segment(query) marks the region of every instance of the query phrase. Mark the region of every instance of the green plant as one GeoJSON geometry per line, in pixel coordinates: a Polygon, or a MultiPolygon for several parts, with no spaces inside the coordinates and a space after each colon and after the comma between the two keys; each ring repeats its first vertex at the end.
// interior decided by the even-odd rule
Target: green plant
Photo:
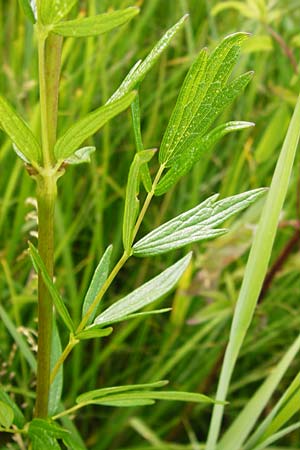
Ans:
{"type": "MultiPolygon", "coordinates": [[[[59,441],[69,448],[81,448],[74,437],[68,430],[57,425],[55,421],[68,415],[87,405],[103,405],[116,407],[150,405],[157,399],[185,401],[200,403],[215,403],[212,399],[201,394],[155,390],[165,385],[166,381],[97,389],[80,395],[75,406],[64,410],[61,400],[63,364],[73,349],[83,340],[108,336],[113,330],[110,325],[139,316],[163,312],[167,310],[136,312],[170,292],[188,267],[191,257],[190,253],[152,279],[113,304],[101,313],[97,313],[98,306],[121,269],[131,256],[147,257],[164,253],[195,242],[223,235],[227,231],[216,227],[261,197],[266,190],[257,189],[217,201],[217,194],[158,227],[136,242],[136,237],[152,199],[169,191],[182,176],[186,175],[203,155],[207,156],[215,144],[227,133],[253,126],[248,122],[228,122],[211,129],[215,120],[248,84],[252,76],[251,72],[228,80],[238,59],[241,45],[247,37],[246,32],[227,36],[209,56],[206,49],[201,51],[187,74],[158,152],[159,165],[153,180],[148,166],[157,151],[144,149],[140,123],[139,86],[146,74],[185,22],[185,16],[168,31],[146,58],[135,65],[120,86],[105,104],[74,124],[60,138],[56,138],[61,49],[63,37],[89,37],[107,32],[133,19],[139,13],[136,7],[92,17],[64,20],[76,2],[70,1],[36,1],[36,10],[32,10],[32,2],[22,0],[21,4],[27,16],[35,25],[38,44],[41,129],[41,143],[21,117],[4,98],[0,97],[0,125],[14,144],[14,149],[24,162],[30,175],[36,181],[39,225],[38,250],[30,242],[29,252],[38,275],[38,349],[35,418],[28,423],[19,409],[5,393],[1,393],[1,431],[23,435],[31,440],[32,448],[59,448],[59,441]],[[95,133],[111,119],[131,105],[131,110],[136,152],[129,170],[125,201],[122,237],[124,253],[114,267],[110,270],[112,247],[108,247],[101,259],[84,298],[81,318],[78,323],[74,321],[53,281],[54,267],[54,211],[57,192],[57,180],[63,176],[69,165],[88,162],[95,147],[81,147],[87,139],[95,133]],[[69,341],[62,351],[59,334],[52,305],[69,335],[69,341]],[[146,191],[145,202],[140,206],[142,188],[146,191]],[[51,369],[51,357],[54,363],[51,369]]],[[[28,356],[34,371],[36,363],[28,356]]]]}

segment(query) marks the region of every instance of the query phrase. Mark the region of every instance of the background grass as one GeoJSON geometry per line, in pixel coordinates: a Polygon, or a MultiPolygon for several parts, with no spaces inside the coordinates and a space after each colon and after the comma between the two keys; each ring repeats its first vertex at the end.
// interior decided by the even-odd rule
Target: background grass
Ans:
{"type": "MultiPolygon", "coordinates": [[[[191,14],[186,26],[141,85],[142,130],[145,148],[158,147],[186,71],[197,52],[204,46],[211,48],[224,36],[235,31],[248,31],[254,34],[245,47],[237,72],[254,69],[256,76],[244,94],[225,115],[227,119],[255,121],[256,128],[226,137],[214,151],[212,157],[197,164],[192,173],[164,197],[154,201],[143,225],[142,233],[196,204],[213,193],[219,192],[224,196],[269,184],[279,151],[300,88],[298,68],[300,42],[299,25],[300,13],[298,0],[269,2],[269,11],[249,17],[229,8],[213,16],[212,9],[219,2],[199,0],[140,0],[141,14],[128,25],[104,37],[81,40],[66,39],[64,44],[60,102],[59,130],[63,130],[76,119],[107,100],[136,60],[145,56],[162,34],[186,12],[191,14]]],[[[65,365],[64,405],[71,406],[77,394],[96,387],[170,379],[173,388],[214,395],[234,306],[243,275],[247,254],[262,204],[257,204],[231,224],[231,233],[215,241],[195,246],[193,264],[175,293],[163,302],[173,307],[171,314],[136,320],[116,326],[112,337],[79,345],[65,365]]],[[[111,121],[94,139],[97,150],[90,164],[68,169],[59,187],[56,215],[56,281],[76,321],[80,317],[82,300],[94,269],[104,250],[110,243],[114,243],[114,259],[121,253],[121,222],[127,173],[134,151],[134,140],[130,125],[130,113],[126,112],[111,121]]],[[[10,142],[0,133],[0,291],[1,295],[0,360],[1,385],[21,404],[32,407],[34,378],[20,344],[16,346],[11,321],[32,349],[36,350],[36,281],[26,252],[28,238],[34,241],[37,228],[33,183],[12,150],[10,142]]],[[[226,410],[224,427],[228,426],[299,332],[300,202],[299,159],[298,155],[273,252],[271,266],[252,325],[242,349],[230,391],[230,406],[226,410]]],[[[198,449],[197,442],[205,441],[210,417],[210,408],[161,401],[152,407],[125,410],[94,407],[83,409],[75,422],[89,449],[169,449],[173,448],[198,449]]],[[[0,0],[0,89],[39,133],[36,47],[32,28],[20,11],[17,0],[0,0]]],[[[104,299],[106,306],[180,257],[179,252],[144,260],[131,259],[104,299]]],[[[95,13],[133,5],[133,0],[85,0],[73,14],[95,13]]],[[[296,431],[281,441],[281,449],[299,448],[300,434],[296,431]]],[[[280,386],[282,392],[300,368],[297,360],[280,386]]],[[[0,448],[8,448],[1,435],[0,448]]],[[[279,390],[272,402],[281,395],[279,390]]]]}

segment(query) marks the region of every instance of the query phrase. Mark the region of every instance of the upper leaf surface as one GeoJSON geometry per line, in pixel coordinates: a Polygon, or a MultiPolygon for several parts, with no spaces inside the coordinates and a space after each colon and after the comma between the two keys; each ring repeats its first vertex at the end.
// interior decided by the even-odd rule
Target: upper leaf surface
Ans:
{"type": "Polygon", "coordinates": [[[64,18],[71,10],[78,0],[40,0],[39,5],[39,15],[41,19],[44,24],[52,24],[58,22],[64,18]]]}
{"type": "Polygon", "coordinates": [[[63,36],[80,37],[96,36],[112,30],[128,22],[139,13],[139,9],[135,7],[131,7],[126,9],[102,14],[85,18],[72,20],[58,23],[53,25],[52,30],[53,32],[63,36]]]}
{"type": "Polygon", "coordinates": [[[217,196],[216,194],[191,210],[187,211],[152,231],[133,246],[133,254],[137,256],[150,256],[166,252],[181,247],[190,243],[219,236],[227,231],[222,229],[213,229],[236,213],[246,208],[265,193],[265,189],[256,189],[256,190],[245,192],[216,202],[217,196]]]}
{"type": "Polygon", "coordinates": [[[10,405],[7,404],[7,403],[0,401],[0,425],[6,428],[8,428],[12,425],[14,418],[14,412],[10,405]]]}
{"type": "Polygon", "coordinates": [[[80,120],[68,129],[64,135],[60,137],[56,143],[54,150],[56,156],[58,160],[63,160],[70,157],[80,146],[87,138],[91,136],[113,117],[129,107],[135,96],[135,92],[131,92],[112,103],[102,106],[89,114],[84,118],[80,120]]]}
{"type": "Polygon", "coordinates": [[[0,95],[0,123],[1,127],[7,134],[26,158],[28,160],[33,163],[41,162],[42,157],[42,153],[41,148],[37,140],[28,126],[25,122],[20,116],[4,98],[0,95]]]}
{"type": "Polygon", "coordinates": [[[20,5],[24,12],[24,13],[29,20],[33,23],[37,22],[36,21],[36,16],[35,18],[36,11],[33,10],[34,4],[28,0],[19,0],[20,5]]]}
{"type": "Polygon", "coordinates": [[[238,33],[226,37],[208,58],[206,49],[202,50],[196,60],[191,67],[186,77],[182,87],[161,144],[159,156],[160,163],[170,167],[176,158],[185,149],[187,140],[197,137],[202,137],[216,117],[234,98],[231,90],[237,91],[232,86],[226,90],[226,84],[229,76],[238,58],[240,50],[240,46],[247,36],[247,33],[238,33]]]}
{"type": "Polygon", "coordinates": [[[190,253],[181,259],[157,276],[115,303],[99,315],[94,322],[96,324],[104,324],[111,321],[125,317],[134,312],[148,305],[171,291],[174,287],[186,269],[191,259],[192,253],[190,253]]]}

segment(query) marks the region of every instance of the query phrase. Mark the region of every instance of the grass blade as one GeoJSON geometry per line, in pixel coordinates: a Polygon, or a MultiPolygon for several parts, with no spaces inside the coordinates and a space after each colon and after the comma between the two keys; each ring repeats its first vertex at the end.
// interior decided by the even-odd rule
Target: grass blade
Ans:
{"type": "MultiPolygon", "coordinates": [[[[217,391],[217,398],[222,401],[226,399],[229,383],[245,336],[252,319],[264,278],[266,274],[275,237],[280,213],[282,208],[287,191],[296,152],[299,140],[300,130],[300,98],[299,96],[290,125],[275,170],[266,202],[254,239],[251,249],[242,285],[233,318],[229,341],[226,351],[217,391]]],[[[206,450],[213,450],[215,449],[220,430],[224,407],[221,405],[215,405],[210,427],[206,450]]]]}

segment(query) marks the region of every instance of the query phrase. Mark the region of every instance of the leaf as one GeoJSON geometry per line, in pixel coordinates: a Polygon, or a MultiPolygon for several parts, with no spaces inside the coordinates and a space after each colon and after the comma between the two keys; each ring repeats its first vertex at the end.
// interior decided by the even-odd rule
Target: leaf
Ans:
{"type": "Polygon", "coordinates": [[[95,326],[90,327],[85,329],[76,335],[76,339],[84,340],[86,339],[99,338],[108,336],[112,333],[113,329],[112,327],[108,328],[102,328],[102,324],[101,327],[95,326]]]}
{"type": "MultiPolygon", "coordinates": [[[[132,121],[133,129],[137,152],[144,150],[143,141],[142,143],[141,127],[140,108],[139,99],[139,95],[137,94],[134,100],[131,105],[131,109],[132,121]]],[[[147,192],[150,192],[152,187],[152,182],[148,166],[149,165],[145,164],[141,168],[140,173],[141,171],[141,177],[144,186],[147,192]]]]}
{"type": "Polygon", "coordinates": [[[94,402],[94,404],[106,406],[119,407],[132,407],[145,406],[152,405],[156,402],[150,399],[139,398],[133,399],[124,398],[118,399],[112,398],[110,399],[105,399],[97,401],[94,402]]]}
{"type": "Polygon", "coordinates": [[[31,440],[32,444],[32,450],[39,450],[43,449],[52,450],[60,450],[61,448],[57,441],[59,439],[68,438],[70,432],[60,427],[53,422],[41,419],[34,419],[29,425],[28,430],[28,434],[31,440]]]}
{"type": "Polygon", "coordinates": [[[130,167],[126,191],[124,211],[123,224],[123,243],[125,251],[130,252],[132,244],[133,238],[133,234],[134,228],[139,211],[139,199],[138,199],[140,184],[141,172],[141,168],[145,166],[150,160],[153,156],[156,150],[144,150],[135,154],[133,161],[130,167]]]}
{"type": "Polygon", "coordinates": [[[64,36],[79,37],[96,36],[112,30],[128,22],[139,13],[139,9],[136,7],[129,7],[129,8],[122,10],[110,12],[85,18],[82,18],[54,24],[51,28],[54,33],[64,36]]]}
{"type": "Polygon", "coordinates": [[[109,104],[122,97],[136,87],[138,83],[140,83],[156,62],[164,50],[169,46],[172,39],[183,26],[185,22],[189,15],[184,15],[176,24],[167,31],[143,61],[141,60],[136,63],[125,78],[119,87],[115,92],[110,98],[106,104],[109,104]]]}
{"type": "Polygon", "coordinates": [[[30,22],[34,24],[36,21],[36,15],[35,17],[36,11],[34,13],[32,1],[31,3],[30,0],[19,0],[19,3],[25,15],[30,21],[30,22]]]}
{"type": "Polygon", "coordinates": [[[160,181],[155,190],[155,195],[161,195],[165,193],[184,175],[191,170],[195,163],[199,161],[203,154],[207,157],[217,141],[227,134],[235,131],[240,130],[254,126],[254,123],[241,121],[232,121],[218,126],[204,136],[199,138],[191,139],[191,142],[187,142],[187,146],[183,154],[177,156],[172,165],[172,166],[160,181]]]}
{"type": "Polygon", "coordinates": [[[75,151],[72,156],[70,156],[67,160],[66,158],[66,163],[73,165],[76,165],[84,163],[89,163],[91,160],[90,155],[95,152],[96,148],[97,147],[91,146],[87,146],[89,147],[83,147],[75,151]]]}
{"type": "MultiPolygon", "coordinates": [[[[111,256],[113,247],[111,244],[106,250],[99,263],[95,271],[91,282],[83,302],[82,313],[82,317],[85,316],[89,308],[93,302],[97,294],[102,287],[108,276],[110,265],[111,256]]],[[[93,320],[97,312],[97,308],[95,308],[89,317],[87,324],[90,324],[93,320]]]]}
{"type": "Polygon", "coordinates": [[[36,266],[40,271],[44,281],[50,294],[57,311],[61,318],[65,324],[69,331],[74,332],[75,328],[72,320],[63,300],[60,295],[55,285],[51,279],[43,262],[37,250],[32,243],[29,242],[29,248],[30,254],[36,266]]]}
{"type": "Polygon", "coordinates": [[[97,317],[94,322],[96,324],[102,324],[114,320],[123,318],[148,305],[170,292],[174,287],[186,269],[191,259],[192,253],[190,253],[178,261],[160,274],[115,303],[97,317]]]}
{"type": "Polygon", "coordinates": [[[2,128],[13,142],[22,153],[25,157],[28,160],[32,163],[37,163],[41,162],[42,158],[42,154],[40,146],[38,142],[30,129],[23,119],[19,115],[5,99],[0,95],[0,124],[2,128]]]}
{"type": "Polygon", "coordinates": [[[107,105],[102,106],[90,113],[84,118],[80,120],[66,131],[64,135],[59,138],[55,145],[54,151],[58,160],[61,161],[70,157],[86,139],[94,134],[106,123],[112,118],[127,108],[133,100],[136,94],[135,92],[130,92],[130,93],[115,101],[107,105]]]}
{"type": "Polygon", "coordinates": [[[167,252],[185,245],[202,240],[214,238],[223,234],[228,230],[214,228],[238,212],[246,208],[266,193],[266,189],[261,188],[223,199],[216,202],[218,195],[214,195],[198,205],[194,208],[185,212],[155,229],[136,243],[133,247],[133,255],[142,257],[154,255],[167,252]]]}
{"type": "Polygon", "coordinates": [[[200,403],[214,403],[214,400],[204,395],[200,394],[187,392],[165,391],[144,391],[140,392],[128,392],[119,394],[104,396],[106,397],[91,400],[89,403],[93,404],[111,406],[133,406],[129,402],[144,401],[162,400],[175,401],[191,402],[200,403]]]}
{"type": "Polygon", "coordinates": [[[141,390],[142,389],[153,389],[162,387],[166,386],[169,382],[168,380],[162,380],[154,382],[142,384],[130,385],[116,386],[105,388],[98,389],[87,392],[77,397],[76,403],[83,403],[88,402],[92,400],[104,397],[108,395],[125,392],[141,390]]]}
{"type": "Polygon", "coordinates": [[[212,8],[211,13],[214,16],[227,9],[234,9],[241,13],[243,16],[248,18],[253,19],[259,20],[259,10],[251,8],[250,5],[246,2],[240,1],[231,0],[227,1],[224,1],[217,4],[212,8]]]}
{"type": "MultiPolygon", "coordinates": [[[[117,323],[129,320],[146,316],[155,315],[171,311],[173,309],[171,308],[163,308],[163,309],[148,311],[141,312],[128,315],[119,319],[116,319],[105,323],[105,325],[108,325],[117,323]]],[[[97,326],[94,326],[89,329],[93,330],[92,329],[97,326]]],[[[103,324],[101,324],[101,327],[103,327],[103,324]]]]}
{"type": "Polygon", "coordinates": [[[71,10],[78,1],[79,0],[42,0],[39,7],[41,20],[45,24],[52,24],[57,22],[64,18],[71,10]]]}
{"type": "Polygon", "coordinates": [[[4,390],[0,388],[0,399],[1,403],[4,403],[10,407],[10,408],[13,412],[14,418],[13,417],[13,422],[18,428],[22,428],[26,422],[23,414],[19,407],[17,405],[11,398],[4,390]]]}
{"type": "Polygon", "coordinates": [[[0,401],[0,425],[1,425],[6,428],[10,428],[11,424],[12,425],[14,418],[14,412],[10,405],[9,406],[6,402],[0,401]]]}
{"type": "MultiPolygon", "coordinates": [[[[52,383],[50,388],[48,410],[48,415],[52,416],[57,413],[61,398],[63,386],[63,365],[61,365],[52,383]]],[[[51,353],[51,360],[50,362],[51,366],[51,370],[53,369],[62,352],[62,347],[58,329],[57,327],[55,318],[53,318],[52,338],[51,353]]]]}

